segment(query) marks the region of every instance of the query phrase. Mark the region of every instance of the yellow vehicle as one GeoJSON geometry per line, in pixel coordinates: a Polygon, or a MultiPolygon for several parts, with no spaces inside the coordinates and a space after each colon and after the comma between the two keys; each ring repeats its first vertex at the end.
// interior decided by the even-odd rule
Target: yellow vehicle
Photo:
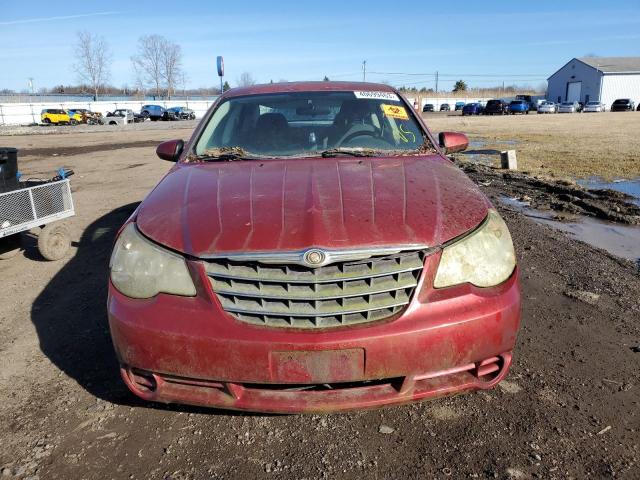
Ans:
{"type": "MultiPolygon", "coordinates": [[[[72,123],[72,120],[69,115],[65,110],[61,109],[44,109],[41,113],[41,122],[45,124],[67,124],[72,123]]],[[[77,123],[74,118],[73,123],[77,123]]]]}
{"type": "Polygon", "coordinates": [[[70,122],[71,124],[82,123],[86,123],[86,117],[83,117],[82,111],[78,110],[68,110],[67,113],[70,118],[70,122]]]}

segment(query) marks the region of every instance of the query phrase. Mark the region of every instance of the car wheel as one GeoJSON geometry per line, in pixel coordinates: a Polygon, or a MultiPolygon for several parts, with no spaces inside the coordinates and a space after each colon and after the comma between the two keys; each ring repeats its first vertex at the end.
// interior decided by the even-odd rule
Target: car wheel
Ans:
{"type": "Polygon", "coordinates": [[[43,123],[48,125],[51,124],[51,120],[49,118],[45,118],[43,121],[43,123]]]}
{"type": "Polygon", "coordinates": [[[77,120],[73,119],[71,119],[70,122],[71,125],[76,125],[78,124],[77,120]]]}
{"type": "Polygon", "coordinates": [[[38,249],[44,258],[51,261],[59,260],[65,256],[71,244],[71,241],[69,229],[62,223],[53,223],[43,226],[38,236],[38,249]]]}

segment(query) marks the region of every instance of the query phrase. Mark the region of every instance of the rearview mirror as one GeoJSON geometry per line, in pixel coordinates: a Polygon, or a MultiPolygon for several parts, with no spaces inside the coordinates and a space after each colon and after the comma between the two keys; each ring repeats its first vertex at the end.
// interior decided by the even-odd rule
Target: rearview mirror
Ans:
{"type": "Polygon", "coordinates": [[[175,162],[179,159],[184,147],[184,141],[180,139],[175,139],[177,140],[172,140],[161,143],[156,149],[156,153],[158,157],[164,160],[175,162]]]}
{"type": "Polygon", "coordinates": [[[469,142],[468,138],[465,134],[456,132],[440,132],[439,137],[439,146],[443,149],[445,154],[455,153],[466,150],[468,146],[469,142]]]}

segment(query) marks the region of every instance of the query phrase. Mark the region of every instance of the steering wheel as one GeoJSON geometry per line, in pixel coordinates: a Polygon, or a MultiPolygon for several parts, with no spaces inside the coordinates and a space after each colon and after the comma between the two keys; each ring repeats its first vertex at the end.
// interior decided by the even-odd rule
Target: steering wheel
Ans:
{"type": "Polygon", "coordinates": [[[376,137],[377,132],[376,131],[364,130],[358,130],[347,135],[343,138],[341,140],[338,144],[338,146],[342,146],[343,144],[348,142],[352,140],[354,138],[361,136],[367,136],[376,137]]]}

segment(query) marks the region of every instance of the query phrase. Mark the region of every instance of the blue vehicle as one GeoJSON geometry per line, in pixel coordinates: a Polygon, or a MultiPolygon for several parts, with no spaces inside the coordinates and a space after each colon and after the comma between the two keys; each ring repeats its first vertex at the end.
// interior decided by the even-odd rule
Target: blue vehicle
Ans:
{"type": "Polygon", "coordinates": [[[165,110],[162,106],[156,105],[143,105],[140,114],[142,117],[149,118],[153,121],[159,120],[163,118],[165,110]]]}
{"type": "Polygon", "coordinates": [[[530,109],[530,103],[525,100],[512,100],[509,105],[509,114],[515,114],[519,113],[524,114],[528,114],[530,109]]]}
{"type": "Polygon", "coordinates": [[[459,101],[455,103],[454,111],[462,110],[465,105],[465,102],[459,101]]]}
{"type": "Polygon", "coordinates": [[[469,103],[465,105],[462,109],[462,114],[463,116],[470,115],[479,115],[483,112],[484,108],[483,107],[480,103],[474,102],[473,103],[469,103]]]}

